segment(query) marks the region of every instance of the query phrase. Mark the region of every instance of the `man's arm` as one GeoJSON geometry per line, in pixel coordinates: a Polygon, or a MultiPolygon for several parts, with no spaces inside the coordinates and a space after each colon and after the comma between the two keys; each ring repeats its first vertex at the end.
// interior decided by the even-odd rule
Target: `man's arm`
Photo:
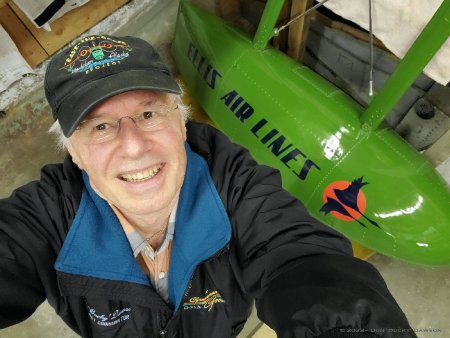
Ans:
{"type": "Polygon", "coordinates": [[[382,329],[409,328],[408,322],[387,288],[381,276],[371,265],[352,256],[350,242],[340,234],[311,217],[301,203],[281,188],[281,179],[278,171],[265,166],[258,166],[245,149],[230,142],[225,136],[211,128],[195,125],[190,127],[191,147],[208,161],[213,179],[224,203],[233,228],[234,246],[245,290],[255,297],[259,317],[276,331],[279,337],[315,336],[347,333],[347,329],[359,330],[364,329],[383,335],[382,329]]]}
{"type": "Polygon", "coordinates": [[[68,176],[63,173],[62,166],[52,165],[43,169],[40,181],[30,183],[14,191],[10,197],[0,200],[0,328],[16,324],[28,318],[47,297],[50,304],[55,307],[61,307],[58,303],[59,294],[55,271],[53,267],[57,255],[67,232],[68,224],[77,207],[77,197],[81,191],[73,191],[72,195],[63,194],[63,190],[67,189],[69,185],[68,176]]]}

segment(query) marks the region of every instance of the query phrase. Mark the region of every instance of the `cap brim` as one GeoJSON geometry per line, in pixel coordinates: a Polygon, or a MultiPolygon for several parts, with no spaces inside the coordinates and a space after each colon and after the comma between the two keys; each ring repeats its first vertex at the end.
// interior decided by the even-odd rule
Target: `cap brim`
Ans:
{"type": "Polygon", "coordinates": [[[95,106],[110,97],[127,91],[136,90],[148,90],[166,92],[177,94],[181,94],[181,90],[174,78],[160,70],[148,69],[143,69],[139,70],[129,70],[113,74],[85,84],[65,98],[58,110],[58,120],[61,126],[63,132],[66,137],[70,137],[78,125],[95,106]]]}

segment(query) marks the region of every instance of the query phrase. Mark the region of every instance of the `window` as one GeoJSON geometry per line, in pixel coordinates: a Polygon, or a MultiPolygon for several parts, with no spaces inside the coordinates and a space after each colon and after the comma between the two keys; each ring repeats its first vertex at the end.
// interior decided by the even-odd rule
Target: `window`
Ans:
{"type": "Polygon", "coordinates": [[[266,2],[265,0],[191,0],[191,3],[206,10],[211,13],[222,18],[234,26],[240,29],[251,37],[253,37],[259,24],[266,2]]]}

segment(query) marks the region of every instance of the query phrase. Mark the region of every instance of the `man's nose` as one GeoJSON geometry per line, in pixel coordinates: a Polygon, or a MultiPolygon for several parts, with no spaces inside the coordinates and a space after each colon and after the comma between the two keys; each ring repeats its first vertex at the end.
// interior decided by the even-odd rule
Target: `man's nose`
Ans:
{"type": "Polygon", "coordinates": [[[135,157],[140,155],[144,152],[149,150],[151,145],[151,140],[147,136],[145,132],[138,127],[134,120],[130,117],[125,117],[120,120],[117,138],[118,138],[122,148],[127,156],[135,157]]]}

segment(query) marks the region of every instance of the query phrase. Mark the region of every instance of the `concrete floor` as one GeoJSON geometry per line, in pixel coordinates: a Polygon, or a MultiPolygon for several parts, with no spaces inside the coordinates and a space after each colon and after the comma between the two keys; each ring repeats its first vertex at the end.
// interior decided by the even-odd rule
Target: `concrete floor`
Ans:
{"type": "MultiPolygon", "coordinates": [[[[42,87],[38,86],[32,91],[26,93],[26,98],[8,110],[6,116],[0,119],[0,143],[2,147],[0,154],[0,169],[2,173],[0,180],[0,198],[8,196],[13,189],[39,176],[39,169],[46,163],[60,161],[64,154],[55,150],[52,138],[45,132],[52,123],[49,110],[44,98],[42,87]]],[[[412,326],[420,337],[450,337],[450,274],[450,268],[434,268],[417,266],[376,254],[369,259],[379,270],[385,279],[389,288],[406,314],[412,326]]],[[[0,338],[34,338],[55,337],[68,338],[77,337],[54,313],[47,303],[44,303],[31,318],[20,324],[0,331],[0,338]]],[[[162,28],[155,37],[143,36],[161,47],[167,58],[168,54],[165,44],[169,41],[170,31],[173,27],[166,20],[158,22],[158,11],[154,10],[151,17],[146,17],[146,22],[152,22],[152,26],[162,28]]],[[[262,338],[275,337],[275,333],[265,326],[261,327],[254,315],[240,337],[255,337],[262,338]]],[[[142,36],[144,32],[152,31],[138,19],[131,25],[119,29],[118,34],[138,34],[142,36]]],[[[170,0],[169,8],[165,8],[165,16],[175,16],[177,0],[170,0]]],[[[158,4],[163,0],[157,0],[158,4]]]]}

